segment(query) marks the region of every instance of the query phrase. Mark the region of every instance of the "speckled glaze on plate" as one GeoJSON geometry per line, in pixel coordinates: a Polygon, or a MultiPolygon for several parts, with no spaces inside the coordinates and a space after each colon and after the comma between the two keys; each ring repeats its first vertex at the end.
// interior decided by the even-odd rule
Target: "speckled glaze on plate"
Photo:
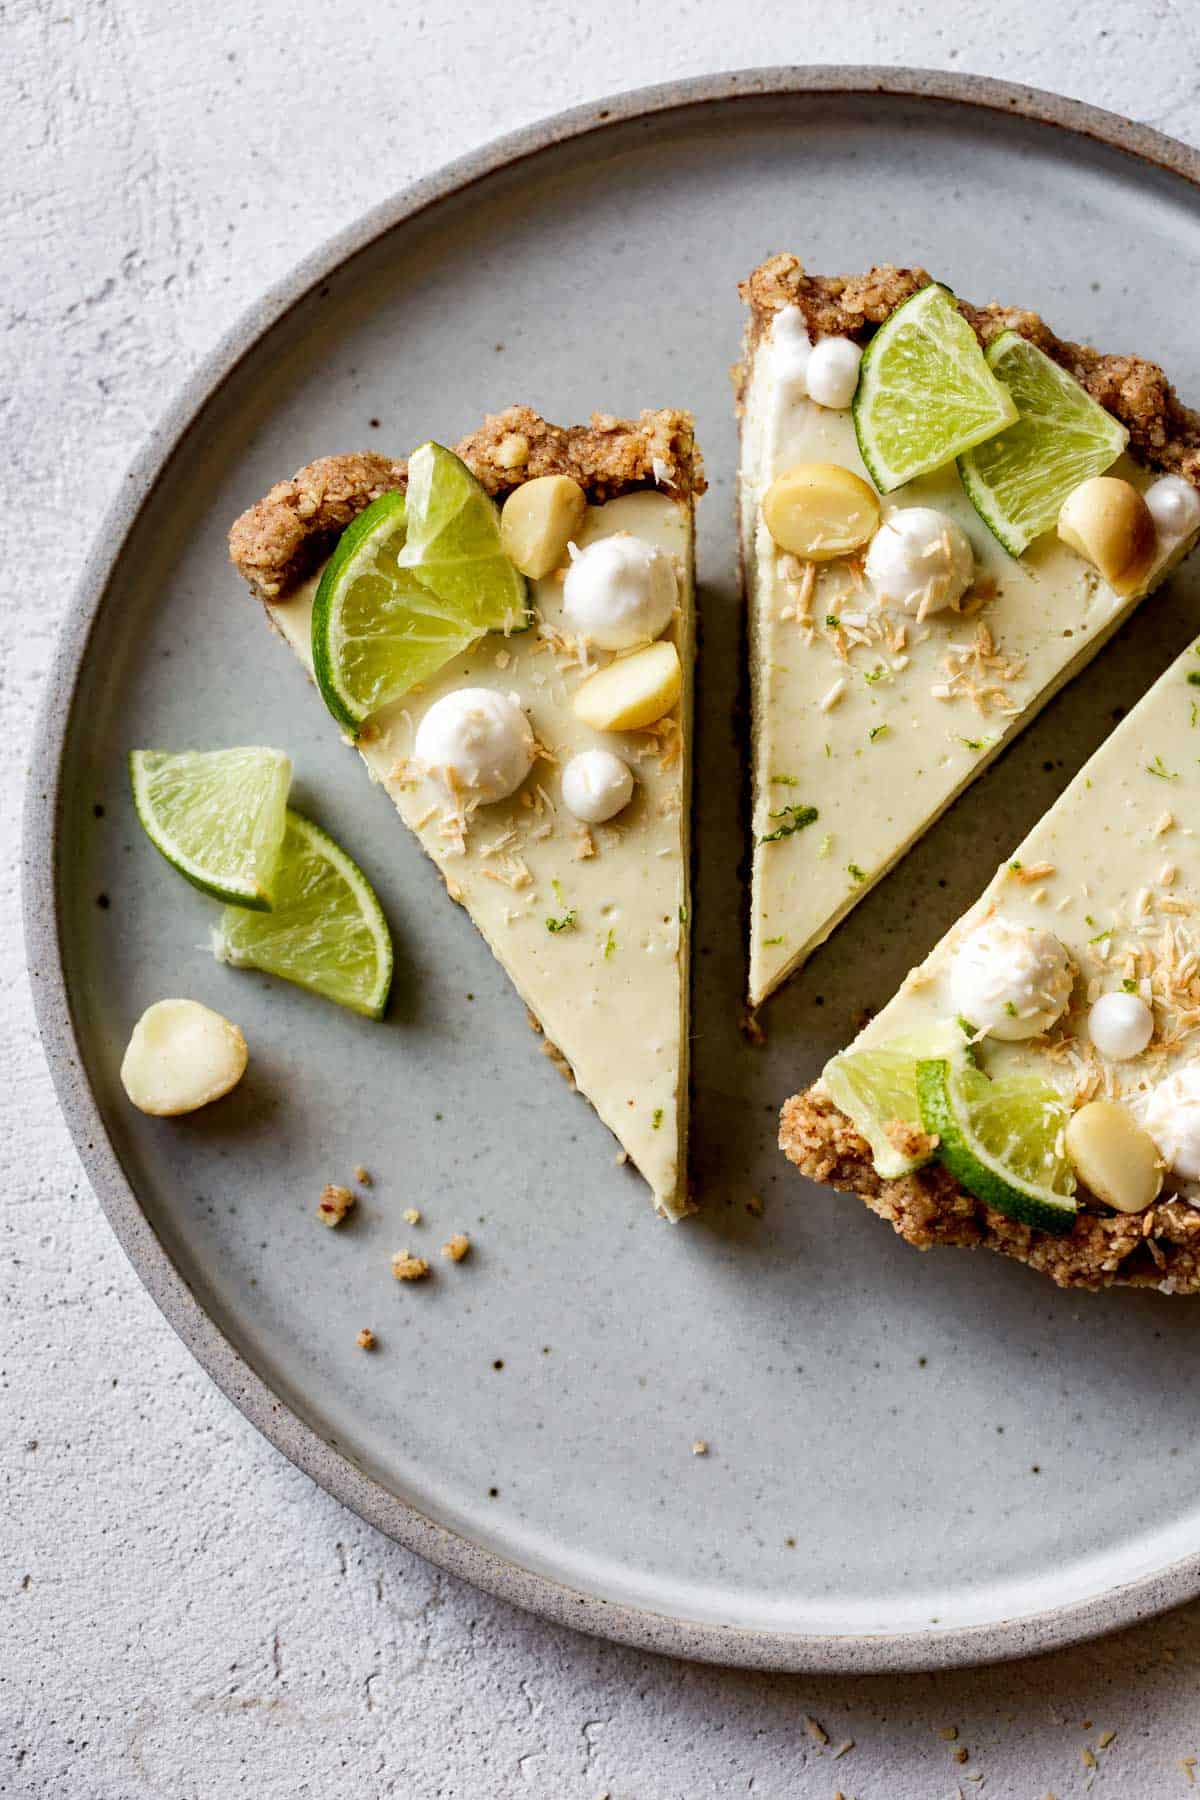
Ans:
{"type": "Polygon", "coordinates": [[[734,722],[741,631],[733,523],[735,435],[726,370],[739,345],[738,278],[771,249],[796,247],[815,270],[918,259],[967,295],[1033,305],[1068,334],[1161,358],[1186,394],[1200,394],[1191,293],[1200,263],[1197,153],[1134,124],[1030,89],[918,72],[828,67],[744,72],[621,97],[514,135],[388,202],[320,252],[256,307],[197,375],[146,447],[99,539],[59,651],[30,778],[26,848],[30,966],[45,1043],[66,1116],[95,1189],[142,1280],[212,1377],[274,1444],[368,1520],[444,1566],[547,1616],[660,1651],[779,1669],[930,1668],[1044,1650],[1132,1620],[1200,1592],[1200,1452],[1190,1399],[1200,1375],[1200,1311],[1155,1295],[1068,1296],[995,1257],[911,1253],[860,1205],[796,1180],[774,1149],[776,1111],[943,930],[1129,704],[1197,628],[1198,571],[1177,578],[866,901],[765,1013],[766,1046],[741,1039],[741,752],[734,722]],[[483,414],[519,398],[558,419],[672,403],[694,407],[713,485],[699,522],[703,639],[698,710],[694,1176],[708,1211],[674,1230],[659,1221],[601,1125],[540,1056],[506,980],[352,755],[224,560],[227,523],[275,479],[320,453],[369,445],[401,453],[432,432],[451,440],[483,414]],[[217,966],[204,947],[213,911],[159,859],[137,829],[123,773],[129,746],[284,745],[297,761],[297,800],[346,844],[375,881],[397,935],[397,976],[389,1021],[375,1027],[285,986],[217,966]],[[116,1070],[131,1022],[148,1002],[183,991],[239,1020],[251,1044],[251,1073],[229,1103],[182,1122],[143,1119],[123,1101],[116,1070]],[[391,1281],[391,1250],[434,1246],[459,1228],[472,1234],[472,1257],[418,1288],[391,1281]],[[355,1220],[331,1234],[312,1218],[318,1188],[361,1162],[377,1177],[355,1220]],[[375,1355],[354,1348],[362,1324],[378,1333],[375,1355]]]}

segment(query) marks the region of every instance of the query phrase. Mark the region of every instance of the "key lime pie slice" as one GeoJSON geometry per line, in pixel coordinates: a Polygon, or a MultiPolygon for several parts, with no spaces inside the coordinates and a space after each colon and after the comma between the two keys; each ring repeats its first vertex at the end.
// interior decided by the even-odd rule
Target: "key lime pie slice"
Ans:
{"type": "Polygon", "coordinates": [[[1178,1294],[1200,1291],[1200,656],[1199,643],[1177,661],[1104,743],[969,910],[811,1090],[788,1101],[783,1112],[780,1145],[806,1176],[857,1194],[913,1245],[985,1246],[1025,1261],[1067,1288],[1140,1283],[1178,1294]]]}
{"type": "Polygon", "coordinates": [[[1180,405],[1157,366],[1059,340],[1035,313],[994,305],[975,308],[920,271],[881,266],[857,277],[811,277],[793,255],[775,255],[742,284],[750,312],[741,387],[740,527],[750,618],[753,719],[753,846],[749,995],[757,1006],[797,967],[927,827],[1191,548],[1200,529],[1200,418],[1180,405]]]}
{"type": "Polygon", "coordinates": [[[430,442],[402,463],[370,453],[326,458],[278,485],[232,527],[231,556],[281,634],[314,676],[327,706],[507,971],[563,1070],[595,1108],[649,1184],[657,1209],[673,1220],[687,1211],[689,848],[692,665],[694,652],[693,503],[706,484],[687,413],[646,412],[635,423],[597,415],[588,427],[555,428],[523,406],[492,417],[453,452],[430,442]]]}

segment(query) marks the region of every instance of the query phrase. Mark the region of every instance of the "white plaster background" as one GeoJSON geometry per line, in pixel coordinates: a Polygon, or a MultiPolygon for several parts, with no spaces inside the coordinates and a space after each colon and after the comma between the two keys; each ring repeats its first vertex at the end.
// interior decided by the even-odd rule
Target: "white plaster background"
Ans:
{"type": "Polygon", "coordinates": [[[1200,1751],[1200,1604],[1080,1651],[992,1671],[896,1679],[770,1678],[670,1663],[549,1628],[442,1575],[361,1525],[258,1438],[194,1365],[134,1279],[80,1173],[36,1043],[17,922],[19,808],[26,747],[57,624],[92,533],[147,428],[196,362],[260,289],[366,207],[469,147],[548,112],[604,93],[685,74],[780,61],[879,61],[971,70],[1047,86],[1200,139],[1200,12],[1187,0],[1012,0],[1002,11],[979,0],[790,0],[606,0],[605,6],[472,0],[0,0],[0,203],[2,222],[0,413],[7,502],[0,512],[0,705],[3,711],[0,894],[0,1217],[3,1305],[0,1315],[0,1794],[49,1800],[283,1800],[288,1798],[683,1800],[752,1793],[759,1800],[941,1800],[963,1777],[937,1727],[956,1724],[988,1797],[1068,1800],[1089,1790],[1081,1748],[1115,1729],[1094,1786],[1118,1800],[1189,1794],[1184,1758],[1200,1751]],[[806,1713],[856,1749],[834,1764],[804,1729],[806,1713]]]}

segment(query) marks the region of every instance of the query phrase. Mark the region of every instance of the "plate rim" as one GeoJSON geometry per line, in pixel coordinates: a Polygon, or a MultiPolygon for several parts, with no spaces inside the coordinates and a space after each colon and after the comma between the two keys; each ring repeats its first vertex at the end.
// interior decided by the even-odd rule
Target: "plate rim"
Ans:
{"type": "Polygon", "coordinates": [[[336,1499],[404,1547],[501,1599],[556,1622],[641,1649],[724,1665],[812,1673],[928,1671],[1005,1660],[1068,1646],[1152,1616],[1200,1595],[1200,1551],[1095,1596],[992,1624],[871,1634],[784,1632],[675,1618],[564,1585],[451,1531],[392,1493],[325,1440],[271,1390],[201,1306],[150,1225],[116,1153],[86,1075],[66,985],[57,901],[63,757],[74,696],[95,618],[139,515],[201,410],[271,328],[345,262],[387,232],[476,183],[545,150],[646,117],[715,103],[788,96],[882,96],[1009,114],[1096,142],[1200,186],[1200,151],[1132,119],[1049,91],[970,74],[874,65],[782,65],[720,72],[638,88],[584,103],[498,137],[405,187],[326,240],[253,302],[186,379],[127,470],[96,534],[58,635],[37,716],[24,808],[22,904],[27,965],[37,1025],[60,1108],[91,1188],[133,1269],[163,1315],[214,1384],[270,1443],[336,1499]]]}

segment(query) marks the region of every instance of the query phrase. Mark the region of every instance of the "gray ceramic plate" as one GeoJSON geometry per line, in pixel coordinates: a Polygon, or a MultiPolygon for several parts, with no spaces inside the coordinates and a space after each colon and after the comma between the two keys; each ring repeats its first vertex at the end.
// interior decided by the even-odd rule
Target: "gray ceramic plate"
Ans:
{"type": "Polygon", "coordinates": [[[1127,123],[1030,90],[905,72],[825,68],[722,77],[623,98],[517,135],[385,205],[264,299],[196,379],[144,453],[103,533],[64,639],[35,758],[28,823],[30,958],[49,1057],[85,1166],[138,1273],[205,1367],[271,1441],[364,1516],[439,1563],[549,1616],[659,1650],[779,1668],[926,1667],[1015,1654],[1107,1628],[1200,1591],[1200,1450],[1192,1400],[1200,1375],[1196,1309],[1148,1294],[1071,1297],[995,1257],[911,1253],[857,1203],[799,1183],[774,1149],[776,1112],[957,913],[1128,704],[1195,630],[1196,572],[1176,580],[853,916],[768,1012],[765,1049],[739,1036],[742,752],[735,724],[740,633],[732,512],[735,435],[726,370],[739,346],[738,279],[769,250],[794,246],[816,270],[919,259],[965,294],[1033,304],[1069,333],[1162,358],[1186,392],[1200,393],[1192,293],[1200,267],[1195,153],[1127,123]],[[669,403],[694,407],[713,482],[700,525],[704,634],[700,696],[694,1173],[708,1213],[675,1230],[658,1221],[597,1121],[540,1056],[505,979],[348,750],[224,560],[228,521],[275,479],[320,453],[371,444],[402,453],[431,432],[451,441],[484,412],[519,398],[560,419],[669,403]],[[130,745],[206,746],[251,740],[289,748],[303,804],[362,859],[394,922],[399,962],[391,1018],[378,1028],[267,979],[219,968],[204,947],[213,910],[160,861],[137,829],[122,768],[130,745]],[[130,1024],[147,1002],[182,991],[236,1016],[253,1046],[251,1073],[233,1100],[170,1125],[140,1117],[123,1100],[116,1071],[130,1024]],[[421,1290],[390,1280],[390,1251],[470,1230],[474,1257],[421,1290]],[[357,1221],[333,1235],[313,1222],[317,1189],[361,1161],[378,1177],[357,1221]],[[379,1333],[376,1357],[353,1347],[361,1324],[379,1333]],[[419,1235],[400,1223],[409,1204],[427,1215],[419,1235]]]}

